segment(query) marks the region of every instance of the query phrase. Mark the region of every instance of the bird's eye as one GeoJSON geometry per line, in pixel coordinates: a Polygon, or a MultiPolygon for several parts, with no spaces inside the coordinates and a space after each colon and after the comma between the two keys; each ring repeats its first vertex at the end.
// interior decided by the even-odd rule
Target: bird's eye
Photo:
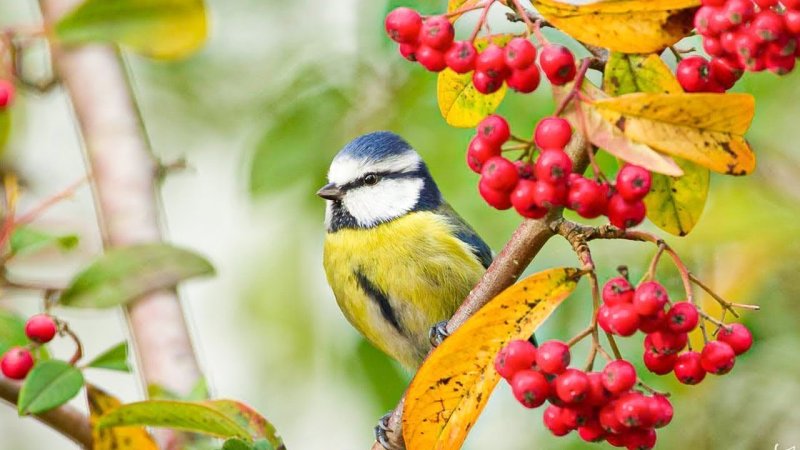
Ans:
{"type": "Polygon", "coordinates": [[[379,181],[379,177],[375,174],[369,174],[365,175],[364,179],[364,183],[367,185],[375,185],[379,181]]]}

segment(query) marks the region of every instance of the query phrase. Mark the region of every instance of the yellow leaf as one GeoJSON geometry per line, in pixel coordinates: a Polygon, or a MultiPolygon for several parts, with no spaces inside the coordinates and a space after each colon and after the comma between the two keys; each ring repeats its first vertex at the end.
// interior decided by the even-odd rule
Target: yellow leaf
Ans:
{"type": "MultiPolygon", "coordinates": [[[[448,3],[447,12],[450,13],[463,9],[467,9],[477,5],[482,0],[449,0],[448,3]]],[[[461,17],[461,13],[450,18],[451,22],[455,22],[459,18],[461,17]]]]}
{"type": "Polygon", "coordinates": [[[112,410],[122,405],[119,400],[93,385],[87,384],[87,396],[90,412],[90,420],[93,431],[93,450],[158,450],[158,446],[143,427],[122,427],[107,429],[99,429],[96,425],[99,417],[112,410]]]}
{"type": "Polygon", "coordinates": [[[552,0],[533,0],[533,5],[553,25],[580,41],[612,50],[627,53],[649,53],[658,51],[677,42],[689,34],[693,27],[694,8],[700,5],[700,0],[606,0],[580,5],[552,0]]]}
{"type": "MultiPolygon", "coordinates": [[[[448,124],[455,127],[466,128],[474,127],[484,118],[495,111],[506,95],[507,89],[504,83],[502,88],[496,92],[488,95],[484,95],[476,90],[472,82],[472,72],[464,74],[459,74],[449,69],[445,69],[438,75],[437,95],[439,107],[442,115],[448,124]]],[[[487,47],[490,40],[498,45],[504,45],[514,36],[507,34],[503,34],[476,39],[475,44],[479,51],[487,47]]]]}
{"type": "MultiPolygon", "coordinates": [[[[576,130],[581,130],[593,145],[604,150],[618,158],[643,167],[653,172],[676,176],[684,174],[679,166],[668,156],[662,154],[645,144],[634,141],[626,136],[610,122],[606,121],[592,103],[581,101],[573,104],[566,109],[565,116],[572,124],[576,130]]],[[[584,98],[591,100],[603,99],[607,97],[603,92],[586,80],[583,87],[584,98]]],[[[573,86],[569,84],[561,88],[554,88],[554,93],[558,103],[573,86]]]]}
{"type": "MultiPolygon", "coordinates": [[[[703,211],[707,198],[710,176],[709,170],[689,161],[678,158],[674,161],[683,170],[683,177],[673,177],[654,173],[651,191],[646,197],[647,216],[656,226],[674,235],[683,236],[689,233],[694,227],[703,211]]],[[[669,68],[658,55],[631,55],[614,52],[610,56],[606,68],[604,79],[604,90],[611,95],[620,95],[636,92],[665,93],[670,94],[684,92],[669,68]]]]}
{"type": "Polygon", "coordinates": [[[595,100],[593,104],[607,122],[612,123],[630,139],[649,146],[656,150],[691,161],[717,172],[738,175],[750,173],[755,169],[755,155],[743,136],[749,127],[754,114],[754,98],[747,94],[664,94],[635,93],[607,99],[595,100]]]}
{"type": "Polygon", "coordinates": [[[648,219],[663,230],[674,235],[685,236],[693,229],[704,209],[709,188],[710,174],[709,170],[686,160],[677,158],[675,162],[682,168],[684,175],[680,177],[671,177],[653,173],[653,178],[651,190],[644,200],[646,206],[648,219]]]}
{"type": "Polygon", "coordinates": [[[203,45],[207,36],[207,18],[203,0],[86,0],[60,20],[56,27],[56,36],[62,41],[68,44],[80,44],[88,42],[111,42],[127,47],[136,52],[156,59],[178,59],[193,53],[203,45]]]}
{"type": "Polygon", "coordinates": [[[536,329],[576,287],[581,271],[571,268],[556,268],[532,275],[505,290],[481,309],[450,336],[427,358],[413,379],[406,395],[403,417],[403,437],[408,450],[458,450],[486,403],[499,378],[493,364],[494,356],[513,339],[527,339],[536,329]]]}

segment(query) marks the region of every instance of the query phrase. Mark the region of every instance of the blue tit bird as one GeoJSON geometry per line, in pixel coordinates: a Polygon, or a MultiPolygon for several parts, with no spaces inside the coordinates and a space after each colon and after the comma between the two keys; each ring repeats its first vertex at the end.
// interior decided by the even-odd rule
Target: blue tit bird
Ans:
{"type": "Polygon", "coordinates": [[[328,183],[316,193],[327,201],[325,222],[327,230],[324,246],[323,266],[337,302],[348,321],[375,346],[411,370],[418,367],[431,348],[429,333],[432,326],[449,319],[481,277],[492,261],[490,248],[444,199],[422,158],[404,139],[390,132],[375,132],[358,137],[344,147],[333,159],[328,174],[328,183]]]}

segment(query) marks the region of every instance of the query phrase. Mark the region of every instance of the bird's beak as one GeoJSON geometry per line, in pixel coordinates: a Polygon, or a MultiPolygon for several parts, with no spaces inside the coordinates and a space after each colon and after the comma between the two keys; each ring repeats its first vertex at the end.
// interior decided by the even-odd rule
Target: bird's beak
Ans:
{"type": "Polygon", "coordinates": [[[344,195],[344,191],[337,186],[333,183],[329,183],[317,191],[317,195],[324,199],[333,201],[337,200],[341,200],[344,195]]]}

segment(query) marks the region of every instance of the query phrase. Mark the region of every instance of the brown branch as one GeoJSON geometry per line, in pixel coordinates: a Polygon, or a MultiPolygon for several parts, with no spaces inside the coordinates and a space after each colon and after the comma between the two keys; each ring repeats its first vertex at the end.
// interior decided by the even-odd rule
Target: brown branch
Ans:
{"type": "MultiPolygon", "coordinates": [[[[545,218],[537,220],[525,220],[516,230],[507,244],[496,257],[484,275],[449,321],[446,328],[448,332],[452,333],[483,306],[515,282],[550,238],[555,235],[554,226],[562,221],[562,211],[554,208],[545,218]]],[[[392,448],[404,449],[401,426],[401,421],[404,398],[402,398],[392,414],[388,423],[390,429],[387,433],[388,443],[392,448]]],[[[575,171],[579,173],[586,169],[588,163],[584,146],[588,145],[582,135],[577,133],[567,150],[574,163],[575,171]]],[[[383,450],[383,446],[375,441],[371,450],[383,450]]]]}
{"type": "MultiPolygon", "coordinates": [[[[121,56],[115,47],[96,45],[65,48],[51,41],[54,68],[70,98],[79,125],[92,175],[91,181],[105,248],[162,241],[157,183],[158,163],[152,155],[121,56]]],[[[144,381],[149,385],[158,385],[180,394],[188,393],[202,376],[176,291],[170,290],[147,295],[127,307],[130,331],[144,381]]],[[[46,24],[55,24],[63,14],[80,4],[82,0],[39,0],[46,24]]],[[[167,431],[156,436],[164,449],[175,443],[176,432],[167,431]]]]}
{"type": "MultiPolygon", "coordinates": [[[[74,442],[82,448],[87,449],[92,449],[92,431],[88,417],[73,407],[65,405],[45,413],[32,416],[44,424],[57,431],[74,442]]],[[[0,399],[1,399],[15,406],[19,396],[20,385],[7,379],[0,377],[0,399]]]]}

